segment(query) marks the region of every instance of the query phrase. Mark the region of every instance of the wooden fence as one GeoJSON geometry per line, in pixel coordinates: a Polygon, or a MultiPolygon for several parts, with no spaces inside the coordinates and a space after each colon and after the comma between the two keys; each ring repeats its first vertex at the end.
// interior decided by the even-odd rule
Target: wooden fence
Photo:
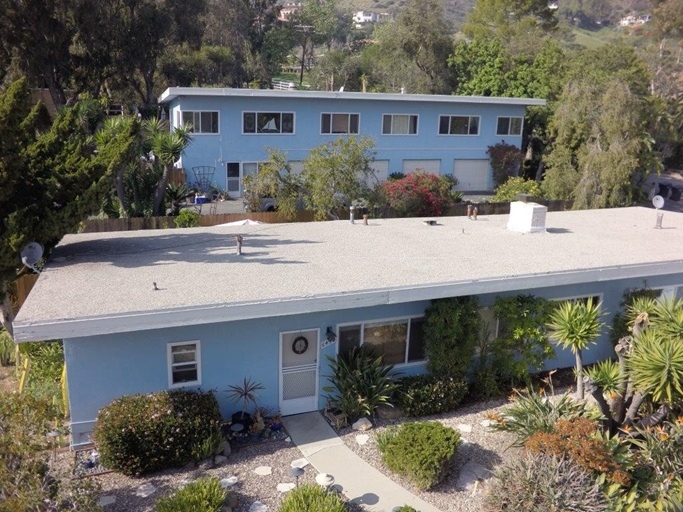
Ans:
{"type": "MultiPolygon", "coordinates": [[[[122,231],[175,228],[174,217],[146,217],[144,218],[95,219],[84,221],[81,232],[88,233],[122,231]]],[[[307,211],[299,211],[293,220],[286,220],[277,212],[262,212],[202,215],[199,220],[199,225],[206,227],[248,219],[266,223],[303,222],[310,222],[314,220],[313,212],[307,211]]],[[[510,210],[509,203],[477,203],[478,215],[489,215],[508,214],[510,210]]],[[[571,208],[571,202],[563,201],[537,201],[547,206],[549,211],[562,211],[571,208]]],[[[449,216],[465,216],[467,212],[467,203],[461,203],[453,206],[445,215],[449,216]]],[[[340,213],[340,219],[349,219],[349,211],[344,211],[340,213]]],[[[393,213],[389,210],[384,212],[383,217],[388,218],[394,217],[393,213]]]]}
{"type": "Polygon", "coordinates": [[[12,297],[12,303],[14,314],[16,314],[25,301],[28,295],[38,279],[39,275],[37,274],[27,274],[18,278],[15,282],[15,286],[13,290],[10,289],[10,294],[12,297]]]}

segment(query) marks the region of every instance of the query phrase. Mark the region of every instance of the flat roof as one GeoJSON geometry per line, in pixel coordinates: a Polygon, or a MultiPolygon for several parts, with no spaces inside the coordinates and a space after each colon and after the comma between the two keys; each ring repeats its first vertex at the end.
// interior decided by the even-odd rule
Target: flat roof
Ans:
{"type": "Polygon", "coordinates": [[[471,294],[494,293],[560,285],[683,273],[683,213],[666,212],[662,229],[655,229],[656,210],[635,206],[631,208],[547,213],[546,233],[520,233],[506,230],[508,215],[481,216],[476,221],[463,217],[437,217],[437,225],[429,226],[421,218],[370,220],[368,225],[343,221],[97,233],[66,235],[55,251],[13,324],[17,342],[104,334],[389,304],[471,294]],[[244,235],[242,255],[236,254],[236,234],[244,235]]]}
{"type": "Polygon", "coordinates": [[[332,91],[315,91],[225,88],[197,87],[172,87],[165,90],[158,99],[159,103],[168,103],[180,97],[197,97],[212,98],[225,97],[246,98],[250,97],[273,98],[280,98],[327,99],[377,101],[401,101],[420,102],[494,104],[532,106],[546,106],[546,100],[542,99],[497,97],[440,95],[388,93],[372,93],[332,91]]]}

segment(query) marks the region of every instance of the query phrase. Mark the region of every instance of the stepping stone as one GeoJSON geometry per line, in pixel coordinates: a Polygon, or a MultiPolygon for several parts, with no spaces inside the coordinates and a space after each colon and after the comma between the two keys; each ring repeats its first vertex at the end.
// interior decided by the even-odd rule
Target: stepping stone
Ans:
{"type": "Polygon", "coordinates": [[[145,498],[150,496],[156,492],[156,487],[149,483],[146,483],[139,486],[136,491],[136,496],[145,498]]]}
{"type": "Polygon", "coordinates": [[[366,434],[356,435],[356,441],[358,444],[359,445],[364,445],[368,442],[369,438],[370,437],[366,434]]]}
{"type": "Polygon", "coordinates": [[[250,512],[266,512],[268,511],[268,507],[264,504],[262,502],[256,501],[250,506],[249,511],[250,512]]]}
{"type": "Polygon", "coordinates": [[[282,493],[288,492],[289,491],[295,488],[297,486],[293,483],[281,483],[277,485],[277,490],[282,493]]]}
{"type": "Polygon", "coordinates": [[[496,422],[491,420],[489,420],[487,419],[480,422],[481,426],[488,428],[497,423],[496,422]]]}
{"type": "Polygon", "coordinates": [[[355,422],[352,426],[353,430],[355,430],[366,431],[371,429],[373,425],[372,424],[367,418],[361,418],[355,422]]]}
{"type": "Polygon", "coordinates": [[[397,419],[403,416],[403,411],[399,407],[395,406],[391,407],[385,404],[381,404],[377,409],[377,415],[382,419],[390,420],[397,419]]]}
{"type": "Polygon", "coordinates": [[[238,481],[238,477],[234,476],[230,476],[232,477],[225,478],[221,480],[220,479],[220,484],[223,489],[225,489],[234,486],[238,481]]]}
{"type": "Polygon", "coordinates": [[[257,475],[264,476],[271,475],[272,473],[272,467],[266,466],[258,466],[254,471],[257,475]]]}
{"type": "Polygon", "coordinates": [[[116,501],[116,497],[112,495],[104,495],[98,500],[97,505],[103,507],[114,504],[116,501]]]}
{"type": "Polygon", "coordinates": [[[309,461],[305,458],[301,458],[293,461],[290,463],[291,468],[300,468],[302,469],[306,467],[309,463],[309,461]]]}
{"type": "Polygon", "coordinates": [[[472,425],[466,424],[459,424],[455,427],[459,430],[464,433],[471,433],[472,431],[472,425]]]}
{"type": "MultiPolygon", "coordinates": [[[[475,484],[478,482],[484,481],[490,478],[493,474],[492,472],[483,466],[473,461],[468,461],[460,470],[456,485],[456,490],[472,492],[475,490],[475,484]]],[[[477,491],[483,492],[484,486],[480,484],[476,486],[477,491]]]]}

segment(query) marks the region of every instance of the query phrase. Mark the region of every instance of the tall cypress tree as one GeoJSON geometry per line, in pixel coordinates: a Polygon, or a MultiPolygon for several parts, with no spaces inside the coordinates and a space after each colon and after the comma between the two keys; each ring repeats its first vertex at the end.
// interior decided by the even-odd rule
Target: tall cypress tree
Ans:
{"type": "Polygon", "coordinates": [[[52,123],[43,106],[31,103],[31,92],[24,78],[9,85],[0,95],[0,300],[2,304],[0,317],[6,330],[12,335],[13,315],[7,292],[7,285],[15,280],[22,267],[20,252],[29,241],[43,244],[46,256],[65,234],[75,232],[81,221],[98,210],[105,192],[111,188],[113,171],[125,157],[134,141],[136,125],[131,125],[130,131],[118,133],[96,147],[92,133],[100,113],[91,102],[62,109],[52,123]]]}

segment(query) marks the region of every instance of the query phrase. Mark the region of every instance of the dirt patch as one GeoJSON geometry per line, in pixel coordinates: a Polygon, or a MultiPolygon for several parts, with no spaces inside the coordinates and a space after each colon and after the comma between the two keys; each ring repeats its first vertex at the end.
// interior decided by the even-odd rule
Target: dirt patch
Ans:
{"type": "Polygon", "coordinates": [[[15,366],[0,366],[0,393],[8,393],[13,392],[17,390],[16,370],[15,366]]]}

